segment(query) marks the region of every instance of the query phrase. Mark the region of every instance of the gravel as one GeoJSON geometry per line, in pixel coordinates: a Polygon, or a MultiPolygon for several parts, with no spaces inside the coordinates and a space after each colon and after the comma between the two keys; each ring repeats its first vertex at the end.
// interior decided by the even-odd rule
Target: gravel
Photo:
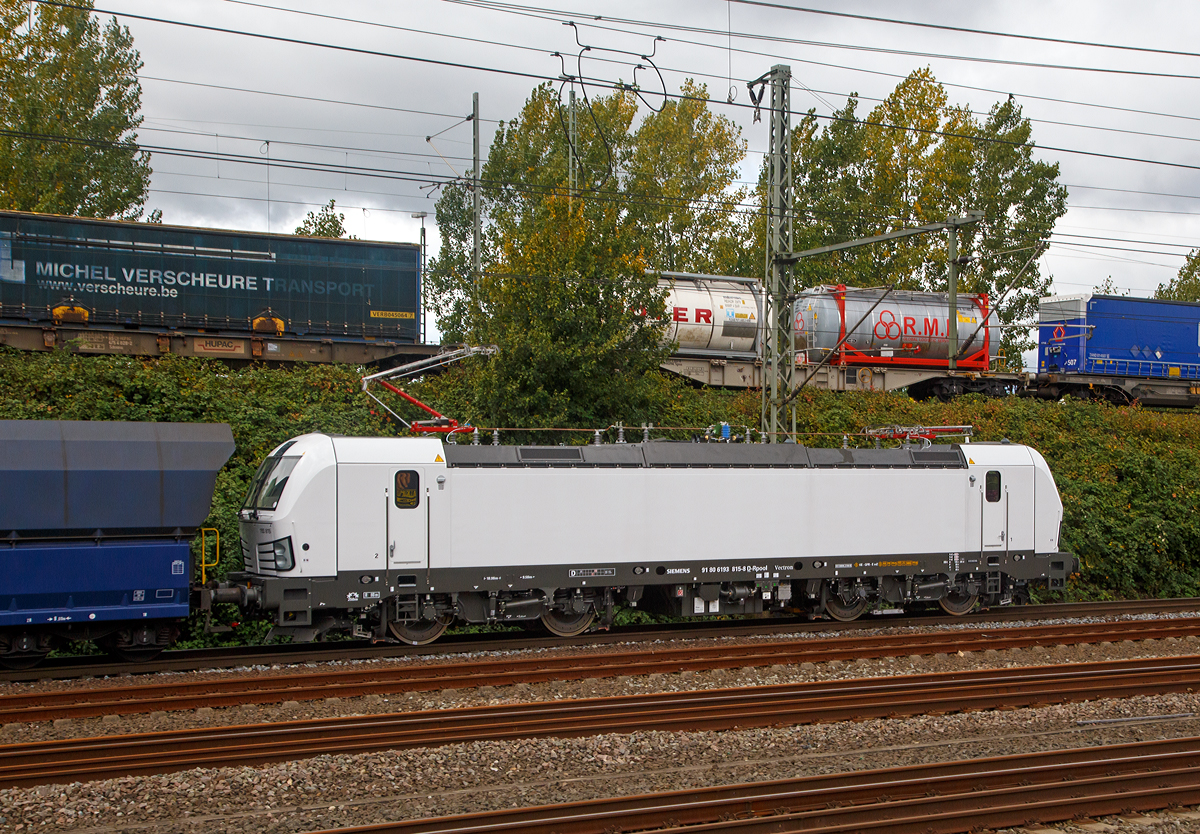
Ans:
{"type": "Polygon", "coordinates": [[[412,668],[436,666],[472,660],[501,660],[514,657],[553,657],[607,654],[620,651],[678,646],[697,647],[711,646],[760,645],[764,642],[835,639],[985,629],[989,631],[1043,625],[1073,625],[1154,620],[1193,619],[1200,617],[1199,609],[1193,612],[1175,612],[1104,617],[1081,617],[1031,621],[963,622],[953,620],[941,622],[924,621],[917,625],[890,624],[887,618],[882,618],[876,628],[858,627],[828,630],[798,630],[794,632],[733,637],[720,639],[679,637],[668,639],[554,648],[475,652],[461,652],[443,655],[413,655],[397,657],[246,666],[182,672],[165,671],[151,674],[90,677],[63,680],[51,679],[21,682],[0,682],[0,693],[22,694],[82,689],[91,690],[147,683],[192,683],[253,675],[306,674],[315,669],[327,670],[371,668],[412,668]]]}
{"type": "Polygon", "coordinates": [[[491,809],[892,766],[1200,734],[1200,695],[1168,695],[1021,710],[725,732],[661,733],[460,744],[426,750],[405,750],[354,756],[329,756],[269,766],[195,770],[174,774],[0,791],[0,814],[14,830],[145,832],[296,832],[491,809]],[[1101,724],[1079,722],[1147,715],[1142,721],[1101,724]]]}
{"type": "MultiPolygon", "coordinates": [[[[352,756],[329,756],[269,766],[195,770],[174,774],[0,791],[0,831],[140,832],[150,834],[247,831],[298,832],[500,808],[881,767],[1200,734],[1200,694],[1171,694],[1030,709],[724,732],[662,733],[476,743],[352,756]]],[[[1200,641],[1189,639],[1055,647],[642,676],[414,694],[116,717],[3,727],[0,742],[5,743],[295,719],[663,691],[674,691],[971,669],[1196,654],[1200,641]]],[[[1146,815],[1155,825],[1112,818],[1098,820],[1116,831],[1200,832],[1200,821],[1166,813],[1146,815]]],[[[47,691],[101,681],[38,683],[47,691]]],[[[1057,823],[1049,828],[1072,833],[1090,829],[1057,823]]],[[[8,684],[1,691],[27,691],[32,686],[8,684]]]]}

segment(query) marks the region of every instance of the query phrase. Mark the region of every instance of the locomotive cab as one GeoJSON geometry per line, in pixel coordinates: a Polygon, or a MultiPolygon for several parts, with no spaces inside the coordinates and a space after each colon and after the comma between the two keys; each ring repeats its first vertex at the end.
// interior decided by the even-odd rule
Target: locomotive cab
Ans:
{"type": "MultiPolygon", "coordinates": [[[[432,483],[440,490],[444,484],[441,442],[434,440],[407,440],[394,447],[409,453],[380,460],[378,439],[335,437],[312,433],[287,442],[273,450],[256,472],[239,517],[244,571],[230,576],[231,584],[208,591],[211,601],[257,607],[270,615],[276,628],[298,640],[311,640],[334,628],[352,631],[357,637],[381,636],[364,630],[364,623],[380,624],[379,608],[414,594],[418,575],[428,569],[432,522],[436,529],[443,518],[428,499],[432,483]]],[[[389,611],[388,623],[398,615],[389,611]]]]}
{"type": "Polygon", "coordinates": [[[262,463],[253,480],[240,514],[241,546],[244,570],[253,575],[310,577],[336,574],[335,504],[321,500],[323,495],[336,485],[336,471],[331,439],[323,435],[308,435],[287,442],[276,448],[262,463]]]}
{"type": "Polygon", "coordinates": [[[1065,589],[1066,578],[1074,567],[1074,559],[1057,553],[1063,506],[1045,458],[1034,449],[1002,441],[998,443],[976,443],[963,447],[969,466],[967,501],[964,516],[966,527],[966,549],[979,553],[980,565],[974,576],[964,577],[974,593],[996,602],[1010,602],[1015,594],[1025,596],[1028,582],[1045,581],[1050,590],[1065,589]]]}
{"type": "Polygon", "coordinates": [[[289,440],[272,451],[257,470],[238,518],[243,571],[230,574],[228,584],[202,591],[201,608],[208,608],[212,602],[231,602],[246,608],[259,608],[270,613],[277,623],[308,629],[313,625],[313,580],[336,578],[336,503],[326,498],[336,487],[336,463],[330,436],[315,434],[289,440]]]}

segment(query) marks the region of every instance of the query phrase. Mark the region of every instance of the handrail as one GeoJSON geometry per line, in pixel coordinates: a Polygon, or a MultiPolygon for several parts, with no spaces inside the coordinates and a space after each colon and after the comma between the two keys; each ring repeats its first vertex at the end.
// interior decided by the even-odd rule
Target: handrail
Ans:
{"type": "Polygon", "coordinates": [[[220,531],[216,528],[201,528],[201,561],[200,565],[201,573],[201,584],[206,584],[206,569],[218,566],[220,559],[220,531]],[[211,563],[207,562],[207,532],[212,532],[215,536],[215,560],[211,563]]]}
{"type": "Polygon", "coordinates": [[[1200,379],[1200,364],[1179,363],[1156,360],[1121,359],[1109,358],[1095,358],[1089,357],[1086,362],[1086,372],[1090,373],[1170,379],[1176,378],[1191,379],[1200,379]]]}

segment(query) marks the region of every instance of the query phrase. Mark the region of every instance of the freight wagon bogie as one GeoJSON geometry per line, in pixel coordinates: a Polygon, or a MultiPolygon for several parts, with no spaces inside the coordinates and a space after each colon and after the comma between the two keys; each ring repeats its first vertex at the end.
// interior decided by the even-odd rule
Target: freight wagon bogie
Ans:
{"type": "Polygon", "coordinates": [[[1034,450],[1008,443],[872,450],[810,449],[797,445],[649,443],[575,447],[454,446],[432,439],[371,439],[307,435],[284,444],[263,463],[242,514],[244,569],[229,586],[207,591],[212,600],[254,604],[271,618],[277,633],[306,641],[338,628],[366,637],[421,643],[434,639],[452,623],[541,623],[553,633],[567,635],[610,623],[617,605],[631,605],[680,616],[747,615],[800,611],[851,620],[870,610],[936,603],[951,614],[1019,598],[1031,582],[1060,586],[1076,562],[1057,552],[1061,505],[1046,463],[1034,450]]]}
{"type": "MultiPolygon", "coordinates": [[[[28,669],[43,660],[51,651],[70,648],[72,644],[90,642],[99,648],[123,660],[138,662],[150,660],[167,648],[178,638],[180,631],[178,618],[127,623],[39,624],[0,629],[0,666],[13,670],[28,669]]],[[[69,616],[61,613],[54,616],[64,619],[69,616]]]]}

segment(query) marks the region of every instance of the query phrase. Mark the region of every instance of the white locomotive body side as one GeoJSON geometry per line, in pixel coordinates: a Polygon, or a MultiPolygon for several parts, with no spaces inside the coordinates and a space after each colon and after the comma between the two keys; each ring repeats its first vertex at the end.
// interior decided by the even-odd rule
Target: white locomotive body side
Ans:
{"type": "Polygon", "coordinates": [[[332,627],[419,642],[435,637],[454,619],[476,622],[540,619],[556,633],[578,633],[597,617],[611,618],[614,603],[650,604],[675,615],[742,614],[799,609],[851,620],[868,607],[935,601],[954,614],[971,609],[978,598],[1001,604],[1039,581],[1062,588],[1075,558],[1057,552],[1062,506],[1045,460],[1036,451],[1013,443],[874,450],[810,449],[795,445],[652,443],[577,447],[513,447],[446,445],[435,439],[347,438],[313,434],[289,441],[264,462],[241,519],[245,570],[222,600],[237,592],[273,614],[277,628],[306,640],[332,627]]]}

